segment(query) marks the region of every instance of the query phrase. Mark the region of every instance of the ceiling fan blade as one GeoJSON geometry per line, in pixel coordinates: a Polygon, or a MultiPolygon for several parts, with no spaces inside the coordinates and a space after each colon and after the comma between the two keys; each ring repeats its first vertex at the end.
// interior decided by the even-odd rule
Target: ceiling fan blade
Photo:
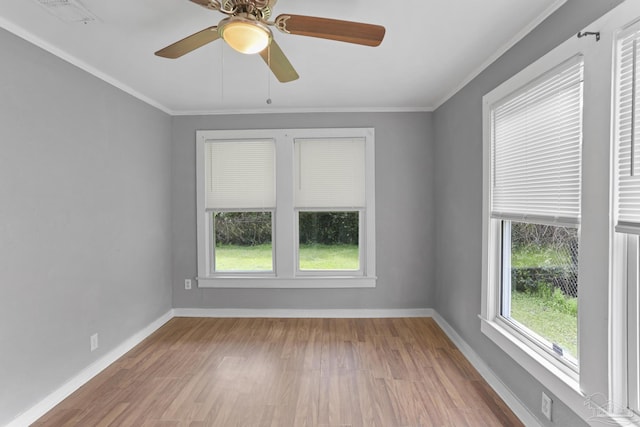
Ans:
{"type": "Polygon", "coordinates": [[[189,36],[170,45],[156,52],[155,55],[166,58],[174,59],[182,56],[194,50],[218,39],[219,38],[219,34],[217,30],[217,26],[212,26],[189,36]]]}
{"type": "Polygon", "coordinates": [[[277,28],[283,32],[292,34],[333,40],[358,44],[369,46],[378,46],[382,41],[386,31],[384,27],[377,25],[323,18],[298,15],[292,15],[284,14],[277,17],[275,21],[277,28]]]}
{"type": "Polygon", "coordinates": [[[278,80],[283,83],[284,83],[299,79],[299,76],[275,40],[272,40],[270,44],[267,48],[260,52],[260,55],[270,68],[278,80]]]}

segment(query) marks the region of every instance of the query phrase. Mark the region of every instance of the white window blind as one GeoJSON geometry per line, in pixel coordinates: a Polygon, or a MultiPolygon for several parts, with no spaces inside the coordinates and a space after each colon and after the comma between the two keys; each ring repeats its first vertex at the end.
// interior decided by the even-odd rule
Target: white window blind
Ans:
{"type": "Polygon", "coordinates": [[[491,181],[492,187],[491,210],[492,217],[513,220],[537,220],[565,224],[578,224],[580,217],[582,118],[582,98],[583,62],[581,56],[575,56],[492,106],[492,168],[491,181]]]}
{"type": "Polygon", "coordinates": [[[640,164],[638,164],[640,147],[637,145],[640,117],[637,100],[638,96],[638,63],[640,39],[640,29],[637,25],[622,34],[617,44],[617,86],[616,139],[616,231],[640,234],[640,164]]]}
{"type": "Polygon", "coordinates": [[[295,140],[295,208],[357,208],[365,206],[365,138],[355,138],[351,139],[329,139],[295,140]]]}
{"type": "Polygon", "coordinates": [[[275,207],[275,143],[271,140],[221,141],[215,140],[205,142],[206,209],[269,209],[275,207]]]}

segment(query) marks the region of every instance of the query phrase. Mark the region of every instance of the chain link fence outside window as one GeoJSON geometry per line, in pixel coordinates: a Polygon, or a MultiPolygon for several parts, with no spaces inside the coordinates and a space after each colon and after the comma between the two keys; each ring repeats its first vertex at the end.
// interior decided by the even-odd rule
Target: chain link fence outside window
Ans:
{"type": "Polygon", "coordinates": [[[543,286],[560,289],[566,297],[574,298],[578,296],[578,232],[577,228],[527,223],[513,222],[511,239],[512,245],[512,285],[518,291],[535,291],[538,287],[543,286]]]}

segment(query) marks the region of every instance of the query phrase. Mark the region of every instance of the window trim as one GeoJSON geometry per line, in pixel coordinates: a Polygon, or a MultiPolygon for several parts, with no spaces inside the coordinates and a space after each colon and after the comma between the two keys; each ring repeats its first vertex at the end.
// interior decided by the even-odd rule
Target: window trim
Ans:
{"type": "Polygon", "coordinates": [[[376,287],[375,254],[375,133],[373,128],[328,128],[324,129],[263,129],[241,130],[196,130],[196,227],[197,235],[198,287],[203,288],[370,288],[376,287]],[[356,272],[347,271],[329,272],[297,271],[297,214],[293,206],[294,142],[298,139],[322,139],[326,138],[360,138],[365,140],[365,190],[366,206],[362,211],[361,231],[359,239],[361,243],[361,270],[356,272]],[[274,272],[228,272],[214,273],[210,271],[211,250],[210,246],[209,227],[204,207],[205,163],[204,152],[205,142],[209,140],[242,140],[245,139],[272,139],[276,146],[276,205],[274,212],[272,236],[274,272]]]}

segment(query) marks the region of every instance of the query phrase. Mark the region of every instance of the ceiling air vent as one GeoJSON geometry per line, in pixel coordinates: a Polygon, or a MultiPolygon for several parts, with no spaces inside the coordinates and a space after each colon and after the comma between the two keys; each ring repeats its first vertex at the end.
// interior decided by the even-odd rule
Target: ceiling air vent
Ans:
{"type": "Polygon", "coordinates": [[[85,23],[85,24],[96,21],[97,18],[84,6],[77,0],[36,0],[36,2],[43,6],[51,13],[63,21],[73,23],[85,23]]]}

